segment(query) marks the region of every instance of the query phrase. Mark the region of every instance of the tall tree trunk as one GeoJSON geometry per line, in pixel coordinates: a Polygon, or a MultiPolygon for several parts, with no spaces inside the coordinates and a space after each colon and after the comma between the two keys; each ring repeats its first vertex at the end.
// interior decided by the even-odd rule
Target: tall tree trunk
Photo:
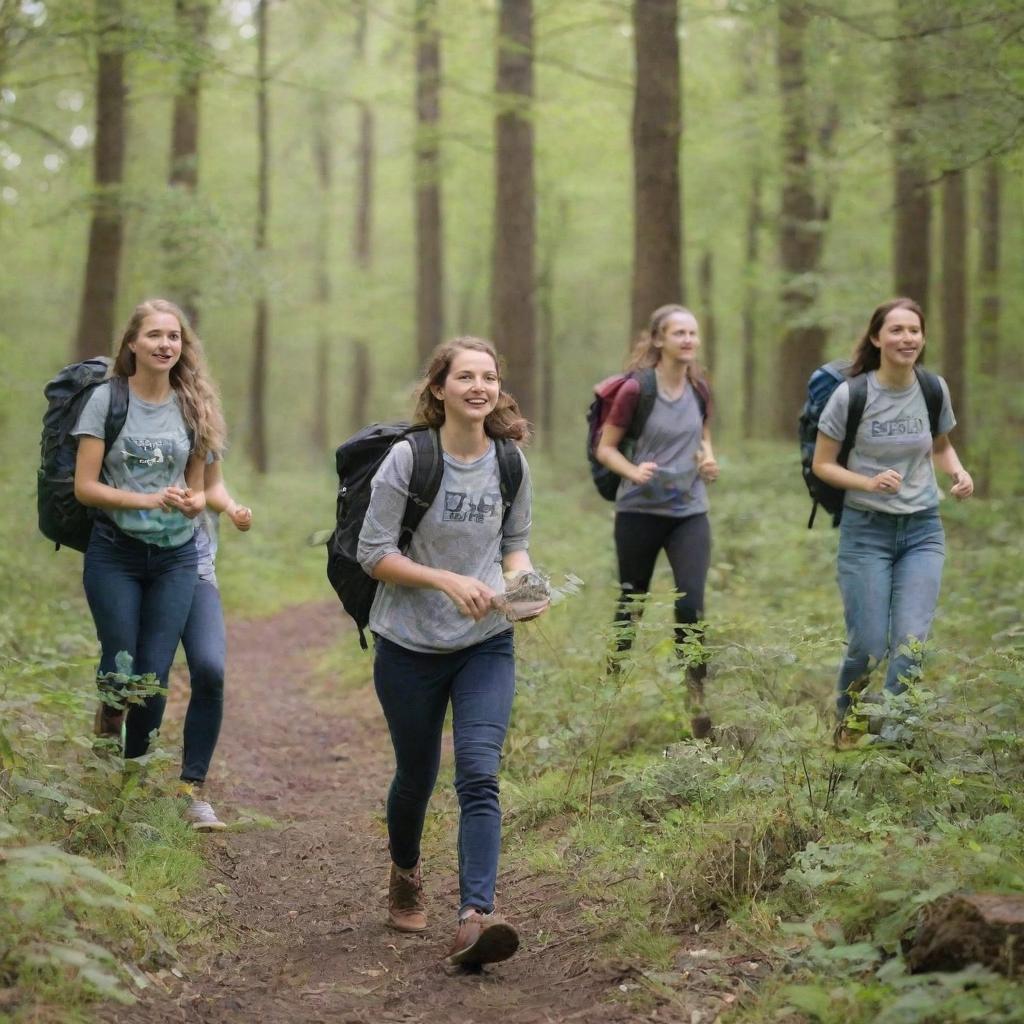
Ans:
{"type": "MultiPolygon", "coordinates": [[[[172,188],[179,188],[193,198],[198,186],[198,153],[200,114],[200,89],[206,33],[209,15],[209,0],[175,0],[175,12],[178,35],[178,50],[183,54],[173,106],[169,182],[172,188]]],[[[198,325],[199,273],[192,256],[192,239],[187,231],[171,231],[168,243],[168,257],[174,294],[194,327],[198,325]]]]}
{"type": "Polygon", "coordinates": [[[797,411],[803,402],[806,380],[823,359],[826,334],[816,309],[820,290],[819,274],[827,210],[816,199],[810,156],[811,142],[810,96],[805,70],[804,53],[809,16],[802,0],[779,0],[777,58],[782,104],[782,187],[779,240],[783,277],[781,294],[784,328],[778,378],[778,429],[783,436],[792,433],[797,411]]]}
{"type": "MultiPolygon", "coordinates": [[[[923,74],[917,43],[912,39],[894,44],[897,58],[892,64],[895,77],[894,185],[893,281],[896,295],[910,297],[927,307],[929,295],[930,273],[931,199],[927,162],[915,124],[919,122],[924,99],[923,74]]],[[[917,27],[916,13],[920,8],[920,0],[897,0],[903,29],[911,34],[917,27]]]]}
{"type": "Polygon", "coordinates": [[[77,359],[109,353],[113,344],[123,230],[120,190],[122,182],[125,148],[125,119],[126,97],[122,32],[122,0],[96,0],[98,59],[96,85],[96,135],[94,147],[94,188],[85,275],[74,348],[77,359]]]}
{"type": "Polygon", "coordinates": [[[683,264],[681,257],[682,235],[679,149],[682,134],[677,0],[634,0],[633,11],[636,72],[632,126],[634,165],[634,245],[631,335],[647,323],[652,311],[663,304],[685,301],[683,264]]]}
{"type": "MultiPolygon", "coordinates": [[[[1001,303],[1000,288],[1002,194],[1001,167],[998,159],[992,158],[983,165],[979,225],[979,260],[978,289],[980,313],[978,324],[980,392],[997,401],[1001,393],[1000,336],[1001,303]]],[[[984,431],[982,442],[976,446],[974,457],[977,472],[975,476],[976,489],[979,495],[986,497],[991,494],[992,451],[997,439],[999,424],[989,403],[982,403],[976,417],[984,431]]]]}
{"type": "Polygon", "coordinates": [[[557,212],[543,245],[537,286],[539,322],[540,374],[540,439],[543,450],[548,453],[554,450],[556,437],[555,424],[555,381],[557,376],[556,357],[558,345],[555,304],[555,281],[559,251],[568,231],[569,203],[564,197],[557,201],[557,212]]]}
{"type": "Polygon", "coordinates": [[[1001,169],[998,159],[992,158],[984,164],[983,173],[980,213],[979,293],[980,305],[979,330],[979,369],[986,381],[994,382],[999,377],[999,332],[1001,311],[1000,282],[1000,265],[1002,198],[1001,169]]]}
{"type": "Polygon", "coordinates": [[[368,347],[363,340],[355,340],[352,347],[353,361],[352,373],[351,414],[351,427],[353,434],[369,421],[368,405],[372,387],[371,366],[368,347]]]}
{"type": "Polygon", "coordinates": [[[440,176],[440,135],[441,46],[437,0],[416,0],[416,107],[417,115],[415,189],[416,211],[417,285],[416,292],[417,354],[421,365],[426,365],[432,351],[441,341],[444,328],[443,290],[444,286],[443,261],[442,199],[440,176]]]}
{"type": "Polygon", "coordinates": [[[757,389],[756,330],[758,298],[757,274],[759,265],[760,233],[764,218],[762,204],[762,175],[758,167],[753,175],[747,212],[742,325],[743,436],[748,440],[758,436],[756,413],[757,389]]]}
{"type": "Polygon", "coordinates": [[[957,445],[966,449],[968,441],[968,418],[966,375],[967,273],[967,224],[965,172],[957,170],[948,172],[943,176],[942,193],[942,294],[941,307],[943,348],[942,353],[943,373],[949,386],[951,401],[958,420],[957,445]]]}
{"type": "Polygon", "coordinates": [[[714,310],[714,258],[711,250],[705,250],[701,258],[698,275],[701,332],[703,355],[703,360],[709,371],[713,373],[716,367],[717,349],[717,325],[714,310]]]}
{"type": "MultiPolygon", "coordinates": [[[[353,240],[353,256],[357,266],[362,270],[369,270],[373,260],[373,205],[375,158],[375,114],[370,102],[363,100],[358,103],[358,114],[356,156],[356,198],[353,240]]],[[[368,0],[357,0],[355,8],[356,20],[354,43],[356,58],[361,66],[366,63],[369,13],[368,0]]]]}
{"type": "Polygon", "coordinates": [[[258,158],[258,200],[255,224],[255,249],[260,271],[253,339],[253,358],[250,388],[250,420],[249,453],[257,472],[266,473],[269,468],[265,406],[269,340],[269,313],[266,284],[267,262],[267,228],[270,204],[269,187],[270,159],[269,143],[268,50],[268,0],[259,0],[257,8],[257,129],[259,153],[258,158]]]}
{"type": "Polygon", "coordinates": [[[535,414],[535,368],[536,332],[534,252],[535,240],[535,198],[532,111],[533,81],[533,0],[500,0],[496,89],[499,107],[495,123],[496,145],[496,182],[492,287],[492,336],[508,365],[507,389],[515,396],[527,417],[535,414]]]}
{"type": "Polygon", "coordinates": [[[314,451],[321,452],[328,450],[329,416],[329,395],[331,317],[330,238],[330,225],[332,169],[331,134],[328,123],[327,101],[323,94],[318,94],[313,101],[312,115],[314,164],[318,186],[319,196],[315,246],[315,277],[314,300],[317,322],[317,338],[314,365],[314,378],[311,389],[314,399],[311,440],[314,451]]]}

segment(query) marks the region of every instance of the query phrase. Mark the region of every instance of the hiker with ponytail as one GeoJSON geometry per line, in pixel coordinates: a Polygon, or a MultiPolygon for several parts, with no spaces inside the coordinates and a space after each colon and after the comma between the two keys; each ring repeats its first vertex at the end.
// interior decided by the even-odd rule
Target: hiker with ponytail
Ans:
{"type": "Polygon", "coordinates": [[[707,664],[702,651],[705,586],[710,563],[711,537],[707,488],[720,475],[710,435],[711,392],[697,359],[701,341],[697,320],[687,308],[672,304],[656,309],[638,340],[627,368],[628,376],[613,400],[595,450],[596,459],[622,478],[616,494],[614,537],[618,561],[620,593],[615,618],[618,629],[616,652],[619,656],[632,647],[634,625],[642,612],[659,552],[665,551],[673,573],[676,595],[674,611],[676,651],[685,668],[686,697],[691,710],[691,733],[699,739],[710,735],[711,721],[703,703],[707,664]],[[645,417],[638,430],[637,415],[645,417]]]}

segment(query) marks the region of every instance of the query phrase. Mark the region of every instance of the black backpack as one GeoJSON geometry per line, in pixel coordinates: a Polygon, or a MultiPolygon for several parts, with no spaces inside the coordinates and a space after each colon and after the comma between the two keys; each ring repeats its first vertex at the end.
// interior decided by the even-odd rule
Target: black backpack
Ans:
{"type": "MultiPolygon", "coordinates": [[[[398,545],[403,553],[407,550],[413,534],[438,492],[443,475],[443,457],[438,432],[420,425],[396,424],[371,424],[341,444],[336,451],[336,466],[339,482],[336,509],[336,525],[327,542],[327,575],[345,610],[354,620],[359,631],[361,648],[367,649],[365,631],[379,581],[366,574],[357,560],[358,540],[370,500],[372,480],[392,447],[401,440],[409,440],[413,454],[413,466],[398,545]]],[[[499,469],[504,525],[523,478],[522,461],[515,443],[505,439],[494,439],[499,469]]]]}
{"type": "Polygon", "coordinates": [[[43,418],[40,467],[36,478],[39,530],[59,548],[63,546],[84,552],[88,544],[95,513],[79,503],[74,494],[74,477],[79,439],[71,434],[87,401],[97,386],[109,380],[111,399],[105,423],[105,452],[109,451],[127,419],[129,392],[127,378],[108,376],[112,361],[105,357],[96,357],[63,368],[43,389],[48,405],[43,418]]]}
{"type": "MultiPolygon", "coordinates": [[[[609,412],[620,389],[627,380],[636,379],[640,386],[640,396],[631,422],[619,447],[626,457],[632,459],[637,441],[653,409],[657,396],[657,380],[655,370],[649,367],[623,374],[617,374],[603,380],[594,387],[594,397],[586,413],[588,427],[587,440],[587,455],[592,479],[599,494],[608,501],[615,500],[621,477],[609,468],[598,461],[595,454],[598,440],[609,412]]],[[[711,392],[703,379],[695,385],[694,390],[703,419],[707,419],[711,392]]]]}
{"type": "MultiPolygon", "coordinates": [[[[833,392],[844,380],[849,382],[850,399],[845,433],[836,462],[845,467],[856,440],[856,435],[863,413],[867,396],[867,377],[864,373],[849,377],[849,360],[835,360],[820,367],[812,373],[807,386],[807,396],[798,421],[802,474],[813,503],[807,527],[812,528],[819,505],[832,516],[833,527],[837,527],[841,520],[846,490],[833,487],[815,476],[812,469],[820,416],[833,392]]],[[[915,373],[926,403],[932,437],[936,437],[943,401],[943,395],[939,377],[915,365],[915,373]]]]}

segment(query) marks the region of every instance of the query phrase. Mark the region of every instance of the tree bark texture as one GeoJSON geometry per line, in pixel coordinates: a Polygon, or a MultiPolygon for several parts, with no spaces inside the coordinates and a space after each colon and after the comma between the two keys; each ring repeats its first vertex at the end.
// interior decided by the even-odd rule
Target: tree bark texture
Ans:
{"type": "Polygon", "coordinates": [[[633,11],[636,71],[632,125],[634,164],[634,246],[631,336],[646,324],[653,310],[666,303],[682,303],[686,295],[681,253],[682,239],[681,188],[679,165],[679,151],[682,133],[677,0],[634,0],[633,11]]]}
{"type": "Polygon", "coordinates": [[[951,400],[958,421],[957,442],[959,447],[967,447],[969,417],[966,374],[967,348],[966,328],[967,320],[967,218],[965,172],[957,170],[945,173],[942,185],[942,291],[941,306],[943,346],[942,351],[943,374],[949,387],[951,400]]]}
{"type": "MultiPolygon", "coordinates": [[[[931,197],[927,162],[915,124],[920,117],[924,98],[923,75],[918,49],[920,44],[911,39],[895,44],[899,59],[894,62],[895,96],[893,149],[894,159],[894,193],[893,278],[895,295],[910,297],[927,308],[930,282],[931,197]]],[[[907,33],[915,31],[918,0],[898,0],[902,26],[907,33]]]]}
{"type": "Polygon", "coordinates": [[[823,360],[826,337],[817,309],[820,286],[820,267],[827,207],[817,201],[811,161],[811,99],[805,71],[805,45],[809,16],[801,0],[779,0],[777,59],[782,105],[782,188],[779,234],[782,275],[781,303],[783,315],[783,334],[778,381],[778,429],[781,435],[792,435],[797,410],[802,406],[807,378],[823,360]]]}
{"type": "Polygon", "coordinates": [[[122,0],[97,0],[98,59],[96,85],[96,134],[94,148],[94,185],[85,276],[74,348],[77,359],[110,353],[113,344],[123,230],[120,189],[122,184],[125,149],[125,119],[126,97],[123,43],[121,38],[122,0]]]}
{"type": "Polygon", "coordinates": [[[353,249],[354,260],[359,268],[365,270],[371,268],[373,257],[372,217],[373,207],[375,143],[375,112],[369,103],[363,102],[359,103],[358,121],[356,204],[353,249]]]}
{"type": "Polygon", "coordinates": [[[747,213],[742,323],[743,437],[749,439],[758,436],[757,422],[755,414],[757,387],[756,332],[758,297],[757,278],[760,249],[760,233],[764,218],[762,204],[762,174],[757,168],[753,175],[747,213]]]}
{"type": "Polygon", "coordinates": [[[330,212],[331,208],[332,168],[331,135],[328,123],[327,99],[320,93],[314,98],[312,112],[314,165],[318,188],[319,213],[315,239],[314,303],[317,317],[317,338],[314,362],[314,378],[311,390],[314,399],[311,432],[311,442],[315,452],[327,451],[329,445],[330,391],[328,384],[330,371],[331,299],[332,294],[329,256],[331,229],[330,212]]]}
{"type": "Polygon", "coordinates": [[[1001,167],[997,159],[990,159],[983,167],[980,210],[979,297],[980,312],[979,323],[979,370],[986,379],[995,381],[999,374],[999,334],[1001,311],[1000,282],[1002,197],[1001,167]]]}
{"type": "Polygon", "coordinates": [[[506,386],[529,418],[535,411],[536,312],[535,307],[535,197],[532,111],[533,81],[533,19],[532,0],[500,0],[496,89],[498,111],[495,122],[496,148],[496,183],[491,305],[493,338],[508,367],[506,386]]]}
{"type": "MultiPolygon", "coordinates": [[[[207,28],[210,10],[208,0],[175,0],[175,12],[181,65],[173,104],[169,184],[193,196],[197,189],[198,175],[201,77],[207,28]]],[[[198,325],[199,271],[192,256],[194,241],[187,229],[171,232],[168,248],[168,258],[172,291],[194,327],[198,325]]]]}
{"type": "Polygon", "coordinates": [[[698,277],[700,312],[700,333],[703,353],[702,360],[712,374],[715,369],[717,353],[717,325],[714,310],[714,257],[712,251],[706,249],[700,260],[698,277]]]}
{"type": "Polygon", "coordinates": [[[444,329],[444,311],[443,232],[440,151],[441,43],[437,0],[416,0],[416,108],[417,116],[415,178],[417,283],[416,290],[417,354],[420,365],[425,366],[431,353],[441,341],[444,329]]]}
{"type": "Polygon", "coordinates": [[[260,0],[257,9],[257,126],[258,148],[258,198],[255,222],[255,249],[260,270],[253,338],[253,355],[250,388],[250,416],[249,453],[256,470],[265,474],[269,468],[266,423],[266,389],[269,343],[269,311],[266,290],[267,228],[270,207],[269,180],[270,169],[268,71],[268,0],[260,0]]]}
{"type": "Polygon", "coordinates": [[[368,347],[363,340],[355,340],[352,349],[353,360],[352,373],[352,389],[350,405],[351,413],[351,431],[355,433],[369,422],[368,405],[372,387],[372,371],[368,347]]]}

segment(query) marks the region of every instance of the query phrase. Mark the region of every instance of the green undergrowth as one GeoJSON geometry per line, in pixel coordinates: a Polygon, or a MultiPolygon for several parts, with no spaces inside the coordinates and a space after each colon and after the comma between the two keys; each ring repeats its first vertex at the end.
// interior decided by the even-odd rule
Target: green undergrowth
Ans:
{"type": "Polygon", "coordinates": [[[707,601],[707,645],[683,653],[709,662],[708,702],[717,728],[714,743],[691,741],[682,672],[671,642],[671,578],[662,564],[631,653],[612,674],[605,670],[615,590],[610,508],[581,486],[552,486],[543,466],[538,471],[533,557],[553,572],[571,571],[585,580],[584,591],[518,631],[519,686],[506,756],[504,793],[512,853],[541,870],[563,872],[608,949],[663,972],[710,930],[734,952],[766,956],[775,966],[771,981],[739,998],[730,1020],[949,1021],[1024,1019],[1021,987],[975,968],[960,975],[909,975],[903,959],[922,906],[955,889],[1024,892],[1024,576],[1020,546],[1024,509],[1014,502],[943,502],[948,552],[942,599],[923,674],[902,696],[858,707],[861,747],[840,755],[831,748],[832,687],[843,644],[842,615],[834,568],[837,533],[823,526],[806,531],[807,507],[788,450],[763,446],[723,460],[722,481],[712,490],[714,547],[707,601]],[[881,721],[892,743],[871,742],[881,721]]]}

